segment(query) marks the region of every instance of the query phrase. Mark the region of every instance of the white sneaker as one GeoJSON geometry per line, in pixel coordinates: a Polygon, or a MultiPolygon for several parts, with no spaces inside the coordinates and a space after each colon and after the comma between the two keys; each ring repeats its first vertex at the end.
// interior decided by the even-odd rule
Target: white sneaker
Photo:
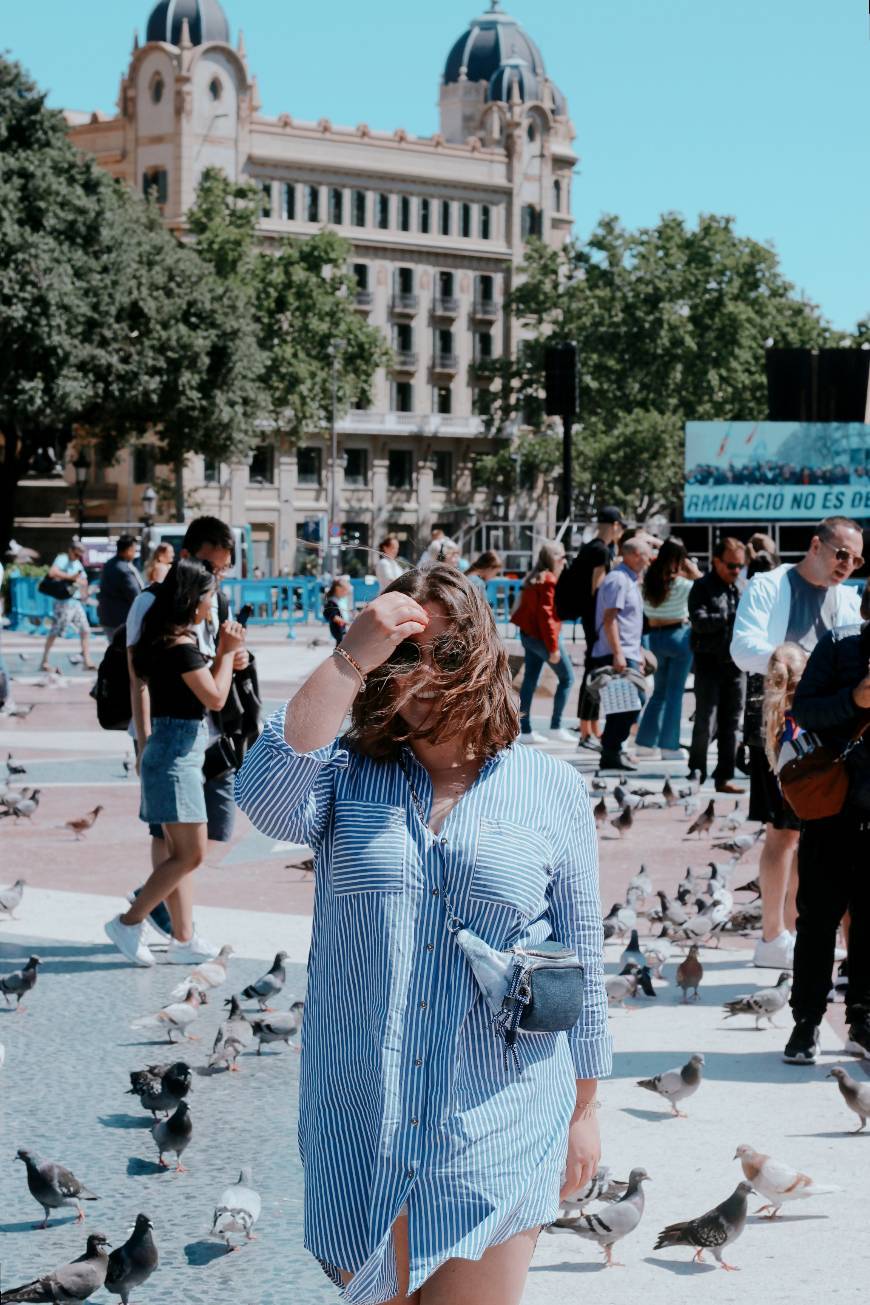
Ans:
{"type": "Polygon", "coordinates": [[[756,967],[784,970],[793,969],[794,947],[794,939],[788,931],[784,931],[777,937],[768,941],[760,940],[756,945],[753,962],[756,967]]]}
{"type": "Polygon", "coordinates": [[[575,733],[563,727],[550,727],[547,732],[547,736],[551,741],[563,743],[568,743],[574,746],[577,742],[577,737],[575,733]]]}
{"type": "Polygon", "coordinates": [[[658,747],[648,747],[641,745],[635,745],[635,752],[637,756],[653,759],[658,759],[662,754],[658,747]]]}
{"type": "Polygon", "coordinates": [[[167,954],[167,962],[171,964],[186,965],[195,964],[214,959],[218,954],[219,948],[195,933],[189,941],[182,943],[173,938],[170,941],[167,954]]]}
{"type": "Polygon", "coordinates": [[[545,736],[533,731],[526,733],[521,733],[518,737],[518,741],[523,744],[530,745],[541,745],[547,742],[545,736]]]}
{"type": "Polygon", "coordinates": [[[674,749],[661,749],[661,760],[688,762],[688,753],[682,747],[674,749]]]}
{"type": "Polygon", "coordinates": [[[155,959],[148,946],[143,940],[144,924],[130,925],[123,924],[119,915],[105,924],[104,929],[107,936],[120,952],[133,964],[142,967],[151,967],[155,965],[155,959]]]}

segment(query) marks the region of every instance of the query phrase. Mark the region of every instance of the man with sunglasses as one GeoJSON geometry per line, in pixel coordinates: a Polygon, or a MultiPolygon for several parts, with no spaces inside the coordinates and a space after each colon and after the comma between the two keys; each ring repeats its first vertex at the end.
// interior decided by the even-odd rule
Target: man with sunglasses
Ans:
{"type": "MultiPolygon", "coordinates": [[[[765,675],[773,649],[785,642],[795,642],[811,654],[826,631],[860,623],[860,598],[857,590],[842,584],[863,565],[863,536],[857,523],[841,515],[823,519],[814,532],[807,554],[797,565],[786,564],[753,577],[739,601],[730,654],[741,671],[765,675]]],[[[763,915],[762,938],[755,949],[755,965],[787,970],[793,966],[796,877],[794,867],[801,823],[784,800],[763,748],[750,744],[750,819],[765,823],[765,835],[759,868],[763,915]]]]}
{"type": "Polygon", "coordinates": [[[710,571],[695,581],[689,595],[690,643],[694,658],[695,714],[689,760],[690,778],[706,779],[708,751],[714,725],[717,742],[717,764],[713,774],[716,792],[739,794],[744,791],[733,783],[738,742],[738,730],[743,711],[746,678],[731,657],[730,646],[740,594],[737,579],[745,561],[745,548],[739,539],[725,536],[715,544],[710,571]]]}

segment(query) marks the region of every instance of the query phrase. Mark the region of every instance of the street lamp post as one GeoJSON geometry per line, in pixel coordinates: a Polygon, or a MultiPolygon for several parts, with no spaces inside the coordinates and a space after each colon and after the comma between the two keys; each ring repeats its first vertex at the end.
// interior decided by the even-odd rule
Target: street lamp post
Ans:
{"type": "Polygon", "coordinates": [[[81,540],[83,532],[85,511],[84,506],[84,497],[90,465],[84,448],[80,448],[76,458],[72,464],[74,469],[78,500],[78,535],[81,540]]]}
{"type": "Polygon", "coordinates": [[[340,357],[345,347],[344,340],[335,340],[330,347],[332,363],[331,386],[331,466],[330,489],[329,534],[329,549],[331,556],[331,569],[333,577],[337,576],[340,556],[340,530],[338,522],[338,505],[337,478],[339,462],[338,457],[337,413],[338,393],[338,370],[340,357]]]}
{"type": "Polygon", "coordinates": [[[153,487],[149,485],[143,492],[141,498],[141,505],[146,527],[150,527],[153,523],[156,507],[157,499],[157,495],[153,487]]]}

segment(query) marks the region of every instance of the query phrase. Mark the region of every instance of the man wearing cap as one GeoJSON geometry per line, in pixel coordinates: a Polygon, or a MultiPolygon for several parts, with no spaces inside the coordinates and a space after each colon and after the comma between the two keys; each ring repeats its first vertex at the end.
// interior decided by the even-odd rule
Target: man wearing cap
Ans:
{"type": "Polygon", "coordinates": [[[612,567],[615,550],[626,526],[618,507],[606,506],[599,511],[596,533],[580,550],[558,581],[556,592],[557,613],[562,620],[572,621],[581,620],[586,644],[584,673],[578,703],[578,714],[580,718],[580,747],[600,752],[599,704],[585,693],[593,647],[598,634],[595,621],[596,599],[599,588],[612,567]]]}
{"type": "Polygon", "coordinates": [[[58,586],[58,593],[54,600],[52,623],[45,644],[40,668],[43,672],[50,670],[48,659],[50,651],[56,639],[65,635],[68,630],[73,629],[79,634],[85,670],[97,670],[90,658],[89,629],[87,616],[79,595],[87,597],[88,581],[83,561],[85,553],[82,543],[75,538],[66,551],[55,556],[47,577],[58,586]]]}

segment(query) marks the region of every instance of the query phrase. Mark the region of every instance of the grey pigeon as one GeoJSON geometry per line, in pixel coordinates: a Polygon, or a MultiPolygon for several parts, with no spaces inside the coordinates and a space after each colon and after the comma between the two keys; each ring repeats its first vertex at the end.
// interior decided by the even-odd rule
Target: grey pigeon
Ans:
{"type": "Polygon", "coordinates": [[[3,993],[8,1006],[12,996],[16,996],[16,1012],[24,1009],[20,1004],[23,996],[34,988],[37,980],[37,970],[42,961],[38,956],[32,955],[22,969],[0,977],[0,989],[3,993]]]}
{"type": "Polygon", "coordinates": [[[131,1022],[130,1028],[143,1029],[155,1028],[166,1031],[169,1043],[174,1041],[173,1034],[179,1032],[185,1037],[192,1040],[198,1040],[198,1035],[188,1032],[189,1027],[197,1017],[200,1005],[206,1004],[207,1000],[205,993],[196,987],[191,987],[184,1001],[170,1004],[151,1015],[145,1016],[131,1022]]]}
{"type": "Polygon", "coordinates": [[[736,860],[740,859],[755,845],[765,832],[763,824],[754,834],[737,835],[727,840],[717,841],[712,844],[713,848],[731,853],[736,860]]]}
{"type": "Polygon", "coordinates": [[[133,1289],[146,1283],[158,1266],[158,1253],[153,1236],[153,1224],[145,1214],[140,1213],[126,1243],[110,1252],[105,1283],[106,1291],[121,1296],[122,1305],[129,1305],[130,1295],[133,1289]]]}
{"type": "Polygon", "coordinates": [[[627,1191],[627,1183],[614,1179],[608,1166],[600,1166],[594,1176],[582,1187],[568,1197],[561,1199],[562,1212],[560,1217],[569,1217],[582,1213],[587,1205],[594,1201],[613,1202],[627,1191]]]}
{"type": "Polygon", "coordinates": [[[268,1016],[255,1017],[251,1022],[254,1035],[259,1039],[257,1055],[261,1053],[262,1045],[282,1041],[290,1047],[290,1039],[301,1031],[304,1003],[295,1001],[288,1012],[274,1013],[268,1016]]]}
{"type": "Polygon", "coordinates": [[[195,968],[181,981],[173,989],[170,994],[170,999],[183,1001],[191,987],[195,987],[201,991],[219,987],[226,981],[229,958],[233,953],[232,945],[224,944],[216,957],[209,961],[203,962],[195,968]]]}
{"type": "Polygon", "coordinates": [[[287,957],[287,952],[279,951],[276,955],[269,971],[260,979],[242,990],[242,996],[249,999],[256,999],[261,1010],[266,1011],[271,1009],[267,1003],[281,992],[286,981],[286,974],[284,963],[287,957]]]}
{"type": "Polygon", "coordinates": [[[679,804],[679,798],[672,786],[669,778],[666,778],[662,790],[662,796],[664,797],[667,807],[670,808],[679,804]]]}
{"type": "Polygon", "coordinates": [[[169,1168],[163,1158],[166,1152],[174,1153],[176,1157],[176,1173],[186,1172],[180,1158],[192,1139],[192,1121],[187,1103],[182,1101],[171,1116],[165,1120],[158,1121],[153,1125],[151,1131],[158,1149],[160,1167],[169,1168]]]}
{"type": "Polygon", "coordinates": [[[659,890],[657,894],[660,900],[662,920],[679,927],[683,925],[689,917],[684,908],[678,903],[671,900],[664,891],[659,890]]]}
{"type": "Polygon", "coordinates": [[[622,837],[624,833],[631,829],[633,824],[633,816],[631,807],[627,804],[624,804],[618,816],[610,820],[611,825],[616,829],[620,838],[622,837]]]}
{"type": "Polygon", "coordinates": [[[640,948],[638,932],[635,928],[631,932],[629,944],[622,952],[619,963],[623,967],[632,962],[642,969],[646,964],[646,960],[640,948]]]}
{"type": "Polygon", "coordinates": [[[703,1077],[704,1056],[699,1052],[690,1057],[689,1061],[680,1068],[676,1068],[650,1078],[638,1081],[638,1085],[662,1096],[670,1102],[673,1116],[684,1118],[685,1114],[677,1108],[678,1103],[695,1093],[700,1085],[703,1077]]]}
{"type": "Polygon", "coordinates": [[[23,775],[27,773],[26,768],[22,765],[15,763],[11,752],[8,752],[6,766],[8,775],[23,775]]]}
{"type": "Polygon", "coordinates": [[[3,1305],[10,1305],[14,1302],[78,1302],[87,1300],[104,1284],[108,1263],[108,1254],[105,1249],[110,1244],[102,1234],[94,1233],[87,1238],[87,1248],[84,1254],[74,1261],[24,1285],[2,1294],[3,1305]]]}
{"type": "Polygon", "coordinates": [[[230,1012],[228,1017],[219,1027],[208,1064],[212,1069],[224,1063],[230,1071],[238,1071],[237,1058],[253,1037],[252,1025],[243,1011],[237,997],[233,996],[230,1000],[230,1012]]]}
{"type": "Polygon", "coordinates": [[[710,830],[715,820],[715,800],[711,799],[708,803],[707,807],[700,813],[689,827],[687,831],[687,837],[696,832],[699,838],[710,830]]]}
{"type": "Polygon", "coordinates": [[[27,1184],[31,1194],[44,1211],[44,1222],[36,1226],[43,1229],[48,1226],[49,1211],[71,1206],[77,1209],[76,1222],[82,1222],[85,1217],[80,1201],[100,1199],[79,1181],[71,1171],[59,1164],[43,1159],[27,1149],[19,1149],[16,1157],[26,1165],[27,1184]]]}
{"type": "Polygon", "coordinates": [[[766,1019],[770,1025],[774,1025],[773,1016],[786,1006],[791,992],[791,973],[782,971],[775,986],[762,987],[751,993],[741,995],[723,1004],[726,1019],[742,1014],[754,1016],[756,1029],[761,1028],[761,1021],[766,1019]]]}
{"type": "Polygon", "coordinates": [[[214,1211],[211,1235],[223,1237],[229,1252],[240,1249],[231,1245],[230,1237],[232,1233],[243,1234],[247,1240],[255,1239],[253,1228],[260,1216],[262,1203],[260,1195],[252,1186],[252,1167],[246,1166],[241,1169],[238,1181],[224,1190],[214,1211]]]}
{"type": "Polygon", "coordinates": [[[16,918],[13,913],[21,902],[26,881],[21,878],[8,888],[0,889],[0,912],[7,914],[12,918],[16,918]]]}
{"type": "Polygon", "coordinates": [[[604,824],[608,817],[608,810],[605,798],[603,795],[593,808],[593,816],[595,821],[596,827],[600,827],[604,824]]]}
{"type": "Polygon", "coordinates": [[[827,1076],[836,1079],[841,1094],[845,1103],[860,1119],[859,1129],[849,1130],[855,1134],[862,1132],[870,1118],[870,1082],[859,1083],[849,1075],[847,1071],[840,1067],[834,1067],[827,1076]]]}
{"type": "Polygon", "coordinates": [[[630,1172],[627,1191],[617,1201],[571,1219],[559,1218],[552,1227],[569,1229],[582,1238],[594,1241],[600,1246],[604,1254],[607,1267],[615,1267],[619,1264],[612,1259],[613,1245],[637,1228],[644,1212],[644,1197],[642,1184],[650,1177],[643,1168],[635,1168],[630,1172]]]}
{"type": "Polygon", "coordinates": [[[127,1093],[138,1096],[143,1109],[150,1111],[156,1118],[157,1112],[168,1113],[174,1111],[180,1101],[186,1097],[190,1090],[192,1081],[190,1066],[185,1062],[179,1061],[169,1064],[165,1063],[148,1066],[145,1070],[130,1072],[131,1086],[127,1093]]]}
{"type": "Polygon", "coordinates": [[[606,792],[608,789],[608,780],[597,777],[593,777],[590,782],[590,787],[592,791],[599,792],[606,792]]]}
{"type": "Polygon", "coordinates": [[[748,1195],[753,1191],[751,1184],[745,1181],[738,1184],[733,1193],[718,1206],[697,1218],[667,1226],[659,1235],[654,1250],[676,1246],[696,1247],[695,1262],[702,1262],[704,1250],[710,1250],[721,1268],[732,1271],[736,1266],[725,1263],[722,1257],[723,1249],[735,1241],[743,1231],[747,1216],[748,1195]]]}

